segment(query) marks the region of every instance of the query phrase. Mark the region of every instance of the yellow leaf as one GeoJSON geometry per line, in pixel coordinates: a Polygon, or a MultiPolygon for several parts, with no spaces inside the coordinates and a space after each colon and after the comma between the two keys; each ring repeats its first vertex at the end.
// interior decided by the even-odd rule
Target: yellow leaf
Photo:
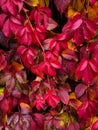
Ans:
{"type": "Polygon", "coordinates": [[[64,121],[62,120],[60,120],[60,125],[61,127],[64,126],[64,121]]]}
{"type": "Polygon", "coordinates": [[[71,39],[67,44],[68,44],[68,48],[72,50],[76,50],[76,46],[75,45],[72,41],[71,39]]]}
{"type": "Polygon", "coordinates": [[[8,118],[6,113],[5,115],[3,115],[2,119],[2,123],[6,124],[7,118],[8,118]]]}
{"type": "Polygon", "coordinates": [[[75,15],[79,13],[80,12],[75,11],[71,6],[69,6],[67,16],[68,14],[68,18],[70,18],[70,19],[74,17],[75,15]]]}
{"type": "Polygon", "coordinates": [[[73,9],[79,12],[81,12],[84,8],[84,1],[82,2],[79,0],[72,0],[71,4],[73,9]]]}
{"type": "Polygon", "coordinates": [[[32,4],[34,7],[38,5],[39,4],[39,0],[32,0],[32,4]]]}
{"type": "Polygon", "coordinates": [[[4,95],[4,88],[0,88],[0,99],[3,99],[4,95]]]}
{"type": "Polygon", "coordinates": [[[49,0],[39,0],[39,3],[41,7],[43,7],[47,6],[48,8],[49,4],[49,0]]]}
{"type": "Polygon", "coordinates": [[[70,94],[70,99],[76,99],[76,96],[74,92],[70,94]]]}
{"type": "Polygon", "coordinates": [[[24,108],[31,109],[31,108],[28,104],[21,102],[23,103],[20,103],[21,108],[24,108]]]}
{"type": "Polygon", "coordinates": [[[0,93],[1,95],[4,91],[4,88],[0,88],[0,93]]]}
{"type": "Polygon", "coordinates": [[[94,116],[96,117],[92,117],[91,120],[91,122],[92,124],[96,122],[98,119],[98,117],[94,116]]]}

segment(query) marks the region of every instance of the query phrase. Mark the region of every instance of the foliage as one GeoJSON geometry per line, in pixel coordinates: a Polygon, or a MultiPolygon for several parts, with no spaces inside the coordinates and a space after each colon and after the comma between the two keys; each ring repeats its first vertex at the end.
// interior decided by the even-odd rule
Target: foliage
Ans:
{"type": "Polygon", "coordinates": [[[6,129],[7,130],[98,130],[98,62],[98,0],[0,0],[0,130],[6,129]]]}

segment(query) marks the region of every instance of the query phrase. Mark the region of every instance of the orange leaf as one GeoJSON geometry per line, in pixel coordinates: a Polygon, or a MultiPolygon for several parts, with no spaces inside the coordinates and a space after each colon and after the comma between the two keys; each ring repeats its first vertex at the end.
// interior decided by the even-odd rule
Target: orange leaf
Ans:
{"type": "Polygon", "coordinates": [[[14,68],[18,71],[22,70],[23,69],[24,69],[23,65],[19,64],[19,63],[14,61],[12,64],[14,68]]]}

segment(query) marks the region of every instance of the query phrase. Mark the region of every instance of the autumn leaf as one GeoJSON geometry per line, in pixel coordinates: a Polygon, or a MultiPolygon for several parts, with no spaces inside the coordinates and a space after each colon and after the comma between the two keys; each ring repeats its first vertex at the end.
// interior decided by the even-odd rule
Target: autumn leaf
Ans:
{"type": "Polygon", "coordinates": [[[61,0],[57,1],[59,0],[54,0],[54,2],[59,12],[60,11],[62,13],[66,10],[70,2],[70,0],[61,0]],[[60,7],[60,5],[61,5],[61,6],[60,7]]]}
{"type": "Polygon", "coordinates": [[[68,104],[69,100],[69,96],[68,91],[67,92],[64,88],[60,88],[58,94],[58,95],[60,99],[64,104],[68,104]]]}
{"type": "Polygon", "coordinates": [[[38,0],[41,7],[46,7],[44,6],[48,7],[49,5],[50,0],[38,0]]]}
{"type": "Polygon", "coordinates": [[[19,63],[14,61],[12,64],[14,68],[18,71],[20,71],[24,68],[23,65],[19,64],[19,63]]]}
{"type": "Polygon", "coordinates": [[[52,107],[55,108],[59,102],[59,100],[58,96],[56,96],[54,91],[53,90],[49,90],[44,96],[44,100],[52,107]]]}
{"type": "Polygon", "coordinates": [[[31,108],[28,104],[21,102],[20,105],[22,115],[23,114],[27,114],[31,112],[31,108]]]}

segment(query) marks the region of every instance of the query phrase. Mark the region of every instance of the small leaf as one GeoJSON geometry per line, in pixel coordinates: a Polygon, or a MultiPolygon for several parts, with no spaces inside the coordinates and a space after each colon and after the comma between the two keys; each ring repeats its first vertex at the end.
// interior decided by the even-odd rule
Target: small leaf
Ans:
{"type": "Polygon", "coordinates": [[[31,108],[28,104],[21,102],[20,105],[21,110],[21,114],[27,114],[31,113],[31,108]]]}
{"type": "Polygon", "coordinates": [[[34,7],[38,5],[39,4],[39,0],[32,0],[32,4],[34,7]]]}
{"type": "Polygon", "coordinates": [[[20,70],[24,69],[24,66],[20,64],[19,63],[14,61],[12,64],[17,71],[22,71],[20,70]]]}
{"type": "Polygon", "coordinates": [[[47,6],[48,8],[49,4],[49,1],[51,0],[38,0],[41,7],[43,7],[47,6]]]}
{"type": "Polygon", "coordinates": [[[57,22],[56,22],[51,18],[49,18],[49,22],[48,25],[47,30],[51,31],[52,30],[58,26],[57,22]]]}
{"type": "Polygon", "coordinates": [[[54,2],[59,12],[60,11],[62,13],[65,11],[69,4],[71,0],[54,0],[54,2]]]}
{"type": "Polygon", "coordinates": [[[0,86],[0,101],[3,99],[4,95],[4,88],[3,87],[1,88],[0,86]]]}

